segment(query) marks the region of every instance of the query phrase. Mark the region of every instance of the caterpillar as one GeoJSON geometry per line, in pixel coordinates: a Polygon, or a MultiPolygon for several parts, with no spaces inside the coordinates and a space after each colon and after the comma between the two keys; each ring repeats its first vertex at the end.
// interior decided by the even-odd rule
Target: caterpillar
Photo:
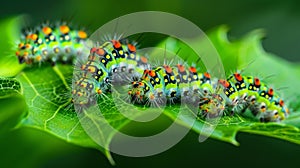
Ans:
{"type": "Polygon", "coordinates": [[[87,61],[80,66],[80,71],[82,72],[73,82],[73,91],[72,91],[74,103],[80,105],[86,105],[94,103],[95,96],[105,96],[106,93],[110,92],[111,84],[112,82],[121,84],[129,81],[134,77],[138,77],[144,69],[148,69],[149,67],[147,58],[136,53],[136,49],[135,45],[130,43],[126,41],[118,40],[111,40],[104,43],[100,46],[91,48],[89,56],[87,61]]]}
{"type": "Polygon", "coordinates": [[[55,25],[47,24],[43,24],[37,27],[32,30],[25,31],[22,35],[21,41],[19,43],[15,54],[18,59],[20,64],[24,63],[29,64],[40,64],[43,62],[49,62],[53,65],[58,62],[67,63],[73,63],[76,58],[82,54],[84,47],[83,42],[86,41],[88,35],[85,31],[81,30],[77,30],[73,29],[65,23],[59,23],[55,25]]]}
{"type": "Polygon", "coordinates": [[[245,116],[253,118],[262,122],[276,122],[280,121],[284,119],[289,115],[289,111],[283,100],[280,97],[274,90],[273,88],[268,86],[259,79],[260,78],[249,76],[243,76],[237,72],[229,76],[227,80],[220,79],[219,82],[223,89],[224,94],[225,92],[227,103],[226,101],[227,106],[231,108],[234,111],[239,111],[245,116]],[[246,113],[246,109],[250,109],[250,113],[246,113]]]}
{"type": "Polygon", "coordinates": [[[74,80],[73,84],[74,88],[72,92],[75,104],[83,106],[95,103],[96,97],[100,96],[104,96],[111,91],[112,83],[124,85],[129,84],[128,91],[128,95],[132,103],[142,105],[159,107],[167,103],[172,104],[183,102],[193,106],[197,106],[198,110],[197,116],[200,118],[207,117],[212,118],[226,114],[232,115],[238,113],[246,117],[263,122],[278,122],[286,118],[289,114],[289,110],[277,92],[272,88],[263,83],[259,78],[250,76],[244,76],[237,72],[231,75],[226,79],[213,79],[208,72],[200,72],[197,68],[192,66],[187,68],[180,63],[175,66],[166,65],[150,67],[146,57],[138,55],[134,44],[115,39],[105,42],[100,46],[91,48],[87,61],[80,66],[80,75],[74,80]]]}

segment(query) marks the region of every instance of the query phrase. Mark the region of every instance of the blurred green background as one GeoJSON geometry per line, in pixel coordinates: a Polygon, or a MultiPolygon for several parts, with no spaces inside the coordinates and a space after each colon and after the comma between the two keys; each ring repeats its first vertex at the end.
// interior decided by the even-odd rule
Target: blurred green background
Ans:
{"type": "MultiPolygon", "coordinates": [[[[173,13],[186,18],[198,25],[201,29],[205,31],[221,24],[226,24],[231,27],[230,38],[235,39],[252,30],[258,28],[266,28],[267,36],[263,43],[266,50],[291,61],[299,61],[300,46],[300,1],[294,0],[279,1],[269,0],[249,0],[241,1],[229,0],[225,1],[207,0],[182,0],[164,1],[160,0],[138,1],[120,1],[86,0],[82,1],[62,0],[55,0],[44,2],[37,0],[29,1],[1,1],[0,19],[27,13],[29,17],[29,26],[47,20],[54,20],[61,19],[70,20],[75,24],[85,27],[92,32],[105,23],[115,18],[132,12],[148,10],[155,10],[173,13]]],[[[207,166],[255,167],[266,166],[277,167],[299,165],[300,146],[284,141],[262,136],[239,133],[238,140],[242,144],[238,147],[215,140],[209,139],[203,143],[199,143],[197,134],[191,131],[181,142],[171,149],[158,155],[141,158],[135,158],[113,155],[118,167],[183,167],[189,165],[194,165],[198,167],[207,166]]],[[[0,167],[82,167],[88,165],[95,167],[110,167],[109,163],[103,154],[95,150],[82,148],[65,142],[52,136],[34,129],[23,128],[15,131],[0,135],[0,167]]]]}

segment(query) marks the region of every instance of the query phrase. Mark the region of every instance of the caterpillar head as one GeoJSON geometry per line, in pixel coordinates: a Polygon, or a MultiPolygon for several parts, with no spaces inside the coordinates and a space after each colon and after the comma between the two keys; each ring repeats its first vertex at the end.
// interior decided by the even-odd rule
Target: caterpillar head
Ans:
{"type": "MultiPolygon", "coordinates": [[[[26,42],[23,42],[19,43],[16,53],[16,55],[18,58],[20,64],[25,63],[30,64],[33,60],[32,61],[30,54],[31,56],[32,50],[33,48],[31,44],[26,42]]],[[[36,58],[37,60],[41,60],[41,56],[37,56],[36,58]]]]}

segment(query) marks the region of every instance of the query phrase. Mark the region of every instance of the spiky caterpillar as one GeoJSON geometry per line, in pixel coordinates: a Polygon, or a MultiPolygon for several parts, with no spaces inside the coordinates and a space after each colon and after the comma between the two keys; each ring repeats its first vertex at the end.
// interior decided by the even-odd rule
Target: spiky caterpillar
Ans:
{"type": "Polygon", "coordinates": [[[89,105],[95,103],[95,99],[100,96],[105,96],[105,94],[111,91],[111,82],[121,84],[126,83],[134,77],[138,77],[143,71],[143,70],[148,68],[148,61],[146,57],[141,56],[136,53],[136,47],[132,44],[125,41],[117,40],[111,40],[106,42],[105,42],[100,46],[91,48],[89,56],[87,61],[80,66],[81,67],[79,71],[81,72],[78,77],[74,80],[73,85],[73,100],[76,105],[84,106],[89,105]]]}
{"type": "Polygon", "coordinates": [[[34,64],[40,64],[43,62],[49,62],[52,64],[59,62],[67,63],[68,62],[73,63],[74,60],[81,55],[83,48],[84,48],[83,43],[87,38],[87,33],[82,30],[77,30],[73,29],[65,23],[60,23],[56,25],[44,24],[24,33],[20,42],[17,47],[16,56],[18,57],[19,63],[34,64]]]}
{"type": "Polygon", "coordinates": [[[282,98],[275,92],[273,88],[268,86],[259,79],[260,78],[249,76],[243,76],[239,73],[235,73],[230,75],[227,80],[220,79],[219,82],[225,94],[226,106],[227,108],[232,110],[232,112],[236,112],[240,113],[245,116],[258,120],[262,122],[276,122],[280,121],[284,119],[289,115],[289,111],[282,98]],[[248,109],[248,111],[245,110],[248,109]]]}
{"type": "Polygon", "coordinates": [[[274,92],[273,88],[269,87],[265,84],[261,82],[258,78],[250,76],[242,76],[239,72],[229,76],[227,80],[220,79],[216,84],[215,80],[211,80],[210,76],[207,72],[203,73],[197,72],[195,67],[191,67],[187,70],[183,65],[179,64],[177,66],[171,67],[164,65],[161,67],[156,67],[150,70],[145,70],[141,80],[133,82],[129,92],[134,101],[140,104],[148,104],[158,106],[160,106],[168,101],[172,103],[185,102],[189,104],[199,105],[199,109],[198,116],[203,117],[214,117],[223,115],[223,108],[231,115],[234,113],[238,113],[246,117],[263,122],[277,122],[286,118],[289,113],[288,109],[278,94],[274,92]],[[221,93],[217,92],[221,86],[221,93]]]}
{"type": "Polygon", "coordinates": [[[274,122],[283,120],[288,114],[288,108],[284,105],[284,101],[280,97],[274,90],[263,83],[257,77],[247,76],[243,76],[239,73],[235,73],[229,76],[227,80],[221,79],[211,79],[210,74],[206,72],[204,73],[199,72],[196,67],[191,67],[187,68],[180,63],[173,67],[168,65],[158,66],[152,68],[147,64],[147,59],[136,54],[135,45],[117,40],[111,40],[98,47],[91,48],[87,63],[81,64],[80,74],[74,83],[75,88],[73,92],[75,104],[84,105],[94,103],[95,97],[99,96],[103,96],[111,91],[111,83],[126,84],[130,85],[128,93],[133,103],[137,104],[154,106],[158,107],[167,103],[173,104],[182,102],[199,107],[198,117],[214,117],[222,115],[224,110],[230,113],[239,113],[245,117],[249,117],[262,122],[274,122]],[[138,80],[133,80],[133,77],[138,77],[138,80]]]}

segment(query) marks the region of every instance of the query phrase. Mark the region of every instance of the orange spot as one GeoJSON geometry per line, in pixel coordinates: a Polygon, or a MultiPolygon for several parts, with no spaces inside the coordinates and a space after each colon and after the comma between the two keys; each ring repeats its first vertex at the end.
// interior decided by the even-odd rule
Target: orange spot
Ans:
{"type": "Polygon", "coordinates": [[[136,95],[140,95],[140,91],[138,91],[137,90],[136,95]]]}
{"type": "Polygon", "coordinates": [[[25,45],[22,43],[21,43],[17,46],[20,48],[21,48],[25,45]]]}
{"type": "Polygon", "coordinates": [[[16,56],[20,56],[20,52],[18,51],[16,51],[16,56]]]}
{"type": "Polygon", "coordinates": [[[59,27],[59,29],[62,34],[66,34],[69,33],[70,30],[68,26],[64,25],[63,25],[59,27]]]}
{"type": "Polygon", "coordinates": [[[143,82],[139,82],[139,86],[144,86],[144,83],[143,82]]]}
{"type": "Polygon", "coordinates": [[[155,97],[152,93],[149,97],[152,101],[155,97]]]}
{"type": "Polygon", "coordinates": [[[86,65],[82,65],[81,68],[81,70],[84,70],[86,67],[86,65]]]}
{"type": "Polygon", "coordinates": [[[255,86],[260,86],[260,80],[258,78],[254,78],[254,82],[255,86]]]}
{"type": "Polygon", "coordinates": [[[185,71],[185,67],[183,65],[179,64],[177,64],[177,65],[179,72],[184,72],[185,71]]]}
{"type": "Polygon", "coordinates": [[[274,92],[274,91],[271,87],[268,91],[268,94],[272,96],[273,96],[274,92]]]}
{"type": "Polygon", "coordinates": [[[26,50],[27,49],[31,48],[31,45],[29,44],[24,45],[26,46],[26,50]]]}
{"type": "Polygon", "coordinates": [[[52,29],[49,27],[44,27],[42,30],[45,35],[50,35],[48,34],[52,33],[52,29]]]}
{"type": "Polygon", "coordinates": [[[120,48],[121,47],[121,43],[120,42],[116,40],[112,40],[112,41],[114,48],[120,48]]]}
{"type": "Polygon", "coordinates": [[[36,55],[36,60],[39,61],[43,58],[39,55],[37,57],[36,55]]]}
{"type": "Polygon", "coordinates": [[[209,73],[207,72],[205,72],[204,75],[206,78],[210,79],[211,77],[209,73]]]}
{"type": "Polygon", "coordinates": [[[238,73],[234,73],[234,76],[237,81],[242,81],[242,76],[238,73]]]}
{"type": "Polygon", "coordinates": [[[82,39],[86,39],[87,37],[87,33],[83,31],[78,31],[78,37],[82,39]]]}
{"type": "Polygon", "coordinates": [[[23,57],[27,57],[29,53],[28,52],[24,52],[23,57]]]}
{"type": "Polygon", "coordinates": [[[220,78],[219,83],[225,87],[226,88],[228,88],[230,85],[228,81],[221,79],[220,78]]]}
{"type": "Polygon", "coordinates": [[[195,73],[197,72],[196,68],[194,67],[190,67],[189,70],[190,72],[195,73]]]}
{"type": "Polygon", "coordinates": [[[38,37],[37,34],[30,34],[28,35],[27,35],[26,39],[30,39],[35,41],[38,37]]]}
{"type": "Polygon", "coordinates": [[[147,73],[152,77],[155,77],[156,75],[155,71],[151,70],[147,73]]]}
{"type": "Polygon", "coordinates": [[[103,56],[105,53],[104,49],[100,48],[98,48],[97,50],[96,48],[96,53],[101,56],[103,56]]]}
{"type": "Polygon", "coordinates": [[[134,45],[130,44],[127,45],[127,46],[130,52],[136,52],[136,47],[134,45]]]}
{"type": "Polygon", "coordinates": [[[142,56],[141,55],[140,61],[141,59],[141,62],[146,64],[148,61],[146,57],[142,56]]]}
{"type": "Polygon", "coordinates": [[[172,73],[172,68],[170,66],[166,65],[164,65],[164,67],[167,73],[172,73]]]}
{"type": "Polygon", "coordinates": [[[102,94],[103,93],[101,89],[97,89],[97,94],[102,94]]]}

